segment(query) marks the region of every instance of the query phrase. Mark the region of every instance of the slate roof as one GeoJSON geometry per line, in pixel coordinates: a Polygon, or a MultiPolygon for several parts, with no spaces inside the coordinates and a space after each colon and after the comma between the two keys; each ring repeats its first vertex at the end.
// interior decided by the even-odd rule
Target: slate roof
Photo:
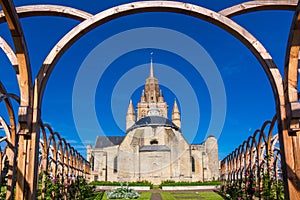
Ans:
{"type": "Polygon", "coordinates": [[[161,116],[147,116],[143,118],[142,118],[136,122],[133,126],[128,129],[127,128],[127,132],[131,131],[132,130],[140,127],[153,126],[159,126],[170,127],[180,131],[180,128],[178,127],[168,119],[161,116]]]}
{"type": "Polygon", "coordinates": [[[94,148],[102,148],[111,146],[120,145],[123,140],[126,137],[124,136],[97,136],[95,146],[94,148]]]}
{"type": "Polygon", "coordinates": [[[168,146],[162,145],[144,145],[146,146],[142,146],[139,151],[141,152],[145,152],[160,151],[170,151],[170,148],[168,146]]]}

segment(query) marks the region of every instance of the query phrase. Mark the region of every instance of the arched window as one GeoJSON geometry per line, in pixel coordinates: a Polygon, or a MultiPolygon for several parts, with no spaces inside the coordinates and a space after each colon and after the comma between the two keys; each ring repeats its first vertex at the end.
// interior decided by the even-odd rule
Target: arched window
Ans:
{"type": "Polygon", "coordinates": [[[118,158],[117,155],[114,159],[114,167],[113,172],[116,173],[118,172],[118,158]]]}
{"type": "Polygon", "coordinates": [[[193,156],[191,156],[191,164],[192,172],[195,172],[195,160],[193,156]]]}
{"type": "Polygon", "coordinates": [[[144,110],[142,110],[142,116],[140,117],[145,117],[146,113],[146,111],[144,110]]]}
{"type": "Polygon", "coordinates": [[[151,145],[158,144],[158,142],[155,138],[154,140],[151,140],[150,143],[151,145]]]}

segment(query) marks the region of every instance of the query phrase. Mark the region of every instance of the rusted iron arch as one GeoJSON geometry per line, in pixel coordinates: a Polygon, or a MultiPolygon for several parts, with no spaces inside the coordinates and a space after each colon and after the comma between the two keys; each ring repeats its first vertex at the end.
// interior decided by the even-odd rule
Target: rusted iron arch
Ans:
{"type": "Polygon", "coordinates": [[[136,13],[147,12],[169,12],[185,14],[199,18],[216,25],[221,28],[222,28],[230,33],[243,43],[254,55],[261,64],[270,82],[274,96],[277,108],[284,103],[282,83],[282,78],[280,73],[272,58],[260,42],[245,29],[228,18],[208,9],[192,4],[172,1],[145,1],[141,2],[136,2],[122,5],[111,8],[99,13],[77,25],[58,42],[48,55],[43,64],[37,76],[37,90],[39,94],[37,106],[40,108],[45,87],[55,65],[66,50],[76,41],[92,29],[106,22],[110,21],[119,17],[136,13]]]}
{"type": "Polygon", "coordinates": [[[17,69],[18,67],[18,72],[17,77],[19,85],[20,93],[20,100],[21,98],[20,106],[25,107],[23,111],[27,114],[29,112],[27,107],[32,105],[32,86],[32,78],[29,57],[28,52],[21,25],[14,6],[12,1],[6,0],[0,0],[1,5],[5,16],[4,16],[8,24],[9,29],[10,29],[15,49],[18,62],[17,69]]]}
{"type": "Polygon", "coordinates": [[[296,8],[298,0],[274,0],[272,1],[250,1],[241,3],[224,9],[218,12],[221,14],[230,18],[239,15],[243,14],[257,11],[270,10],[289,10],[294,11],[296,8]]]}
{"type": "MultiPolygon", "coordinates": [[[[70,7],[59,5],[47,5],[40,4],[36,5],[29,5],[17,7],[16,8],[17,13],[19,18],[31,17],[36,16],[59,16],[73,19],[81,21],[93,16],[93,15],[85,11],[77,9],[70,7]]],[[[3,11],[0,11],[0,23],[6,22],[4,16],[5,18],[3,11]]]]}

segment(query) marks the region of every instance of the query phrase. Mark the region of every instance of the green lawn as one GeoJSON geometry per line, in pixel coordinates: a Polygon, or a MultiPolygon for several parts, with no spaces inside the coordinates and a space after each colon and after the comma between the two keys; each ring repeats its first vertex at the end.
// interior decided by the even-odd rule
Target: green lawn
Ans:
{"type": "Polygon", "coordinates": [[[223,198],[218,194],[214,192],[201,192],[197,193],[193,192],[189,193],[176,193],[164,192],[159,193],[161,194],[163,200],[194,200],[198,199],[194,197],[201,197],[201,199],[206,200],[223,200],[223,198]],[[190,197],[192,198],[189,198],[190,197]]]}
{"type": "MultiPolygon", "coordinates": [[[[199,197],[204,200],[223,200],[223,198],[221,196],[214,192],[201,192],[197,193],[193,192],[189,193],[176,193],[164,192],[160,192],[160,194],[163,200],[198,200],[194,197],[199,197]],[[190,197],[192,198],[187,198],[190,197]],[[181,197],[183,198],[180,198],[181,197]]],[[[142,192],[141,191],[140,196],[137,200],[150,200],[152,193],[150,192],[142,192]]],[[[108,200],[106,194],[106,192],[101,200],[108,200]]],[[[121,199],[116,199],[119,200],[121,199]]]]}
{"type": "Polygon", "coordinates": [[[171,193],[167,192],[162,192],[160,193],[163,200],[176,200],[175,197],[173,197],[171,193]]]}
{"type": "Polygon", "coordinates": [[[218,194],[214,192],[200,192],[199,195],[200,196],[204,198],[206,200],[223,200],[223,197],[222,197],[218,194]]]}

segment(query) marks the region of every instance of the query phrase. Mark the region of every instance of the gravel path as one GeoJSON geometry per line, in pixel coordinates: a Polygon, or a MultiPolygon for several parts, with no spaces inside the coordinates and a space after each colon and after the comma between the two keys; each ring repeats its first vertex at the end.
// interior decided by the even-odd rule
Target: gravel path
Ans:
{"type": "Polygon", "coordinates": [[[151,200],[162,200],[161,195],[158,193],[153,193],[151,196],[151,200]]]}

